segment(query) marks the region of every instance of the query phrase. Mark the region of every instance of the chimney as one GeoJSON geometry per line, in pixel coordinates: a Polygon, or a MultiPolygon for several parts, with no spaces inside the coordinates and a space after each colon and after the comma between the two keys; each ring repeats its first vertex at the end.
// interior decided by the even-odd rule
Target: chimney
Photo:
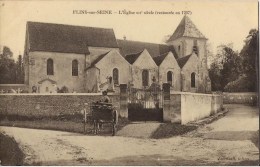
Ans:
{"type": "Polygon", "coordinates": [[[123,39],[126,40],[126,36],[124,35],[123,39]]]}

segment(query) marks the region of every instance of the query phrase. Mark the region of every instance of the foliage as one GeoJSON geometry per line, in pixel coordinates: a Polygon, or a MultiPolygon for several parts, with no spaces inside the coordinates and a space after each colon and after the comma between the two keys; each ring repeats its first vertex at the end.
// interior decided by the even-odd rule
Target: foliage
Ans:
{"type": "Polygon", "coordinates": [[[248,89],[250,91],[256,91],[257,89],[258,77],[257,77],[259,74],[259,62],[258,43],[258,39],[259,35],[258,34],[258,30],[254,29],[253,29],[251,30],[250,30],[249,34],[246,39],[245,42],[245,44],[243,48],[240,53],[241,56],[243,61],[242,63],[243,67],[243,72],[247,77],[249,81],[254,81],[251,85],[247,85],[249,86],[248,89]]]}
{"type": "Polygon", "coordinates": [[[22,60],[22,56],[20,54],[16,63],[14,59],[13,58],[13,54],[9,47],[4,46],[1,54],[0,55],[0,84],[12,84],[23,83],[24,81],[24,73],[22,60]]]}
{"type": "Polygon", "coordinates": [[[250,81],[248,77],[244,75],[245,76],[240,76],[237,80],[230,82],[224,87],[224,91],[229,92],[250,92],[250,86],[251,88],[253,84],[254,86],[254,82],[250,81]]]}
{"type": "Polygon", "coordinates": [[[219,46],[218,52],[214,61],[210,66],[209,73],[212,83],[212,91],[222,91],[237,92],[246,91],[253,92],[257,91],[259,70],[259,64],[258,41],[258,30],[254,29],[251,29],[246,39],[244,40],[245,44],[242,49],[240,53],[233,51],[231,45],[223,45],[219,46]]]}
{"type": "Polygon", "coordinates": [[[222,90],[221,83],[222,76],[221,75],[220,70],[221,70],[216,62],[213,62],[210,66],[209,72],[209,76],[211,80],[212,90],[213,91],[217,91],[222,90]]]}
{"type": "Polygon", "coordinates": [[[59,88],[57,92],[60,93],[68,93],[69,92],[67,87],[65,86],[63,86],[60,90],[59,88]]]}
{"type": "Polygon", "coordinates": [[[211,80],[212,84],[212,91],[223,91],[225,86],[230,82],[234,81],[234,80],[238,79],[238,78],[242,71],[242,65],[241,67],[242,60],[238,53],[238,52],[233,51],[232,46],[228,45],[222,45],[218,47],[218,52],[214,61],[210,66],[209,72],[209,76],[211,80]]]}
{"type": "Polygon", "coordinates": [[[16,63],[16,72],[17,70],[16,80],[17,82],[16,83],[20,84],[24,83],[24,69],[23,65],[22,56],[20,55],[19,54],[18,59],[16,63]]]}

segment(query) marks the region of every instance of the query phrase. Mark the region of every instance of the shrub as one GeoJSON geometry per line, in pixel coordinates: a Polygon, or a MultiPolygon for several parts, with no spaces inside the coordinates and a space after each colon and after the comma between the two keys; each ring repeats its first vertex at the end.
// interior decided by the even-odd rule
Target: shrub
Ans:
{"type": "Polygon", "coordinates": [[[69,92],[67,87],[65,86],[62,87],[62,88],[58,90],[58,93],[68,93],[69,92]]]}
{"type": "Polygon", "coordinates": [[[229,92],[250,92],[250,88],[253,86],[253,82],[254,82],[256,81],[252,81],[247,78],[249,77],[244,76],[240,76],[237,80],[230,82],[224,87],[224,91],[229,92]]]}

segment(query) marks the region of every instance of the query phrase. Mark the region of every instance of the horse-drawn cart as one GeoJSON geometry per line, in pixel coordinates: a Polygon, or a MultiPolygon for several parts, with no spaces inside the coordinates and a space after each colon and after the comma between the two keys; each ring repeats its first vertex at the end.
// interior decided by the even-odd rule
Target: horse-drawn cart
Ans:
{"type": "Polygon", "coordinates": [[[114,136],[116,132],[116,125],[118,121],[118,114],[115,108],[112,104],[112,103],[94,102],[93,102],[89,105],[90,109],[90,113],[86,116],[85,115],[85,120],[89,120],[93,123],[94,127],[94,134],[98,134],[103,124],[111,124],[112,134],[114,136]]]}

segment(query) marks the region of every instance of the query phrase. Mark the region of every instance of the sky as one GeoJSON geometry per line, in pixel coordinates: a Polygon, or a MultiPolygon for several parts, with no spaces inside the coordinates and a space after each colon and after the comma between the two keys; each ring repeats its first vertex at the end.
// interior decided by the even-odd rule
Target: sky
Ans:
{"type": "Polygon", "coordinates": [[[233,49],[240,51],[244,44],[244,40],[248,34],[250,29],[254,28],[258,28],[258,0],[191,0],[159,1],[155,0],[151,1],[145,0],[119,1],[84,1],[78,0],[74,1],[68,0],[60,1],[24,1],[6,1],[0,0],[0,46],[8,46],[13,52],[15,58],[24,52],[25,33],[27,21],[32,21],[53,23],[75,25],[94,27],[113,28],[117,39],[121,39],[125,36],[127,40],[141,41],[155,43],[163,43],[165,36],[170,35],[174,32],[179,23],[183,17],[182,11],[191,11],[187,14],[200,31],[207,37],[213,52],[215,52],[218,45],[224,44],[233,43],[233,49]],[[113,14],[73,14],[73,10],[85,10],[90,11],[107,10],[111,10],[113,14]],[[175,14],[143,14],[147,11],[160,12],[171,12],[175,14]],[[141,14],[118,14],[123,10],[135,12],[141,12],[141,14]]]}

